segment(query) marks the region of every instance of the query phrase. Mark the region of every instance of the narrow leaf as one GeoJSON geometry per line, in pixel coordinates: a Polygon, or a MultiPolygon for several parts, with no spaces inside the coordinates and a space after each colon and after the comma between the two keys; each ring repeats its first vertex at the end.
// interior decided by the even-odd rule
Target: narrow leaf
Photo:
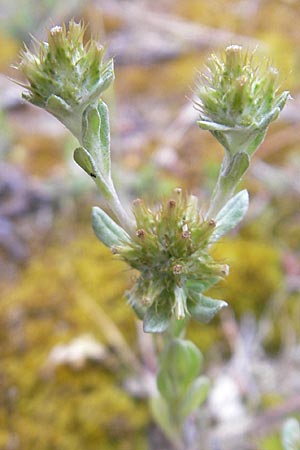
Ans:
{"type": "Polygon", "coordinates": [[[83,113],[82,124],[82,132],[83,146],[90,154],[94,160],[97,168],[104,178],[110,177],[110,133],[108,111],[106,104],[100,99],[98,103],[87,107],[83,113]]]}
{"type": "Polygon", "coordinates": [[[96,164],[92,156],[83,148],[79,146],[74,152],[74,159],[77,164],[94,180],[101,190],[103,195],[107,199],[111,197],[110,182],[109,180],[104,179],[102,175],[97,168],[96,164]]]}
{"type": "Polygon", "coordinates": [[[193,412],[196,409],[206,400],[209,391],[210,385],[209,379],[205,376],[201,376],[196,379],[190,387],[187,393],[185,398],[180,406],[180,414],[183,419],[193,412]]]}
{"type": "Polygon", "coordinates": [[[220,211],[215,218],[216,226],[211,236],[210,241],[213,242],[217,241],[222,236],[226,233],[232,229],[242,220],[246,213],[248,209],[249,203],[249,196],[247,190],[243,190],[230,199],[220,211]]]}
{"type": "Polygon", "coordinates": [[[168,347],[164,352],[161,359],[161,367],[157,379],[157,383],[159,390],[163,397],[171,401],[175,399],[179,400],[185,396],[188,388],[199,374],[203,361],[203,357],[200,351],[193,342],[186,340],[177,338],[172,340],[168,347]]]}
{"type": "Polygon", "coordinates": [[[201,128],[205,130],[214,131],[226,131],[231,130],[231,127],[220,124],[215,122],[200,120],[201,121],[197,121],[197,123],[199,126],[201,128]]]}
{"type": "Polygon", "coordinates": [[[104,212],[101,208],[97,207],[92,207],[92,226],[95,233],[99,240],[104,243],[107,247],[118,246],[124,244],[124,242],[128,242],[130,239],[129,235],[104,212]]]}
{"type": "Polygon", "coordinates": [[[89,175],[93,178],[96,178],[98,174],[99,175],[96,167],[95,162],[92,157],[84,148],[80,147],[74,151],[74,159],[77,164],[89,175]]]}
{"type": "Polygon", "coordinates": [[[103,167],[106,173],[110,175],[110,130],[109,119],[108,108],[106,104],[100,99],[98,106],[98,110],[101,118],[100,137],[100,142],[102,161],[103,167]]]}
{"type": "Polygon", "coordinates": [[[229,191],[233,189],[238,183],[248,168],[250,163],[250,160],[248,154],[244,152],[237,153],[231,158],[230,163],[225,172],[222,176],[221,180],[223,189],[229,191]]]}
{"type": "Polygon", "coordinates": [[[211,275],[206,278],[194,280],[192,279],[187,280],[186,284],[186,288],[192,290],[193,290],[199,293],[206,291],[217,283],[223,278],[219,276],[217,276],[211,275]]]}
{"type": "Polygon", "coordinates": [[[106,64],[106,65],[103,71],[102,69],[101,75],[94,89],[93,96],[96,99],[109,87],[114,80],[115,77],[114,72],[114,66],[113,59],[110,59],[106,64]]]}
{"type": "Polygon", "coordinates": [[[159,333],[164,332],[168,328],[170,321],[171,315],[171,311],[169,305],[165,303],[161,302],[154,302],[152,306],[148,308],[144,317],[143,328],[144,332],[153,333],[159,333]]]}
{"type": "Polygon", "coordinates": [[[150,408],[153,418],[165,433],[168,438],[173,441],[177,439],[178,430],[174,428],[170,415],[168,404],[164,398],[160,396],[150,398],[150,408]]]}
{"type": "Polygon", "coordinates": [[[194,319],[203,323],[208,323],[223,307],[228,306],[226,302],[222,300],[213,299],[209,297],[205,296],[201,294],[197,294],[196,292],[190,291],[190,298],[187,307],[189,312],[194,319]]]}

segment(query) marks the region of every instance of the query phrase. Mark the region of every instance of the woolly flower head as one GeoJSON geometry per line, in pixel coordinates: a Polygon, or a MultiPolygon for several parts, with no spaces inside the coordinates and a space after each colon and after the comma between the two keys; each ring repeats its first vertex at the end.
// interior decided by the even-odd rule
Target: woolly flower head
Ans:
{"type": "Polygon", "coordinates": [[[104,64],[103,59],[104,50],[94,39],[84,45],[84,35],[85,29],[82,23],[75,23],[72,19],[69,23],[68,30],[65,25],[52,27],[48,33],[48,42],[35,42],[35,51],[31,52],[27,47],[21,52],[21,60],[17,68],[22,72],[29,84],[23,86],[28,90],[22,95],[26,100],[47,110],[54,115],[73,131],[79,131],[75,128],[82,126],[74,120],[77,112],[78,120],[81,120],[82,111],[90,104],[96,101],[104,90],[110,85],[114,77],[112,59],[104,64]]]}
{"type": "Polygon", "coordinates": [[[220,58],[213,53],[207,63],[207,73],[201,74],[199,85],[196,92],[197,98],[195,103],[199,113],[199,127],[209,130],[231,154],[235,151],[244,151],[251,155],[262,141],[269,123],[276,119],[284,106],[289,95],[288,92],[278,93],[279,86],[278,71],[267,62],[259,65],[255,60],[255,56],[253,52],[244,51],[240,45],[230,45],[220,58]]]}
{"type": "Polygon", "coordinates": [[[123,230],[115,224],[98,208],[93,209],[93,225],[96,235],[132,268],[138,271],[139,275],[134,285],[127,295],[130,304],[138,315],[144,322],[144,331],[149,332],[162,332],[166,330],[172,321],[181,320],[190,317],[203,322],[208,322],[220,309],[226,305],[224,301],[212,299],[203,295],[204,292],[228,274],[228,266],[217,262],[211,255],[210,246],[218,237],[218,228],[214,219],[205,220],[200,213],[196,197],[184,195],[180,189],[176,189],[173,197],[152,208],[147,207],[143,201],[139,199],[134,202],[133,210],[136,221],[136,227],[131,237],[125,235],[123,230]]]}

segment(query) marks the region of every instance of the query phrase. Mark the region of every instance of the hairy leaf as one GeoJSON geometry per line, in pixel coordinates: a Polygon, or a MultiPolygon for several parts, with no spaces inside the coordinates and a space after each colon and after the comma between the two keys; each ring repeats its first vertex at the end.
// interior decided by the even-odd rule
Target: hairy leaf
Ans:
{"type": "Polygon", "coordinates": [[[189,291],[190,299],[188,302],[188,310],[192,317],[196,320],[204,323],[208,323],[223,307],[227,306],[226,302],[222,300],[213,299],[202,294],[199,294],[193,291],[189,291]]]}
{"type": "Polygon", "coordinates": [[[241,191],[228,201],[225,205],[219,212],[215,218],[216,226],[211,236],[210,241],[213,242],[217,241],[221,237],[236,226],[243,218],[248,210],[249,202],[249,196],[247,190],[241,191]]]}
{"type": "Polygon", "coordinates": [[[109,247],[121,245],[130,240],[129,235],[104,212],[101,208],[97,207],[93,207],[92,212],[92,226],[94,231],[96,235],[105,245],[109,247]]]}

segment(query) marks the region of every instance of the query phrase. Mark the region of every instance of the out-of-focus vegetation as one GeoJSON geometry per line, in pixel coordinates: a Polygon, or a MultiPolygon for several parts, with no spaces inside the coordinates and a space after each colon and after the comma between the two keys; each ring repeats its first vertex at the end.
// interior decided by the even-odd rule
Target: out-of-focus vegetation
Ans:
{"type": "Polygon", "coordinates": [[[169,193],[174,186],[181,186],[197,194],[205,204],[217,173],[221,149],[209,135],[196,127],[194,112],[187,97],[192,97],[198,68],[210,52],[233,42],[252,47],[258,45],[261,55],[269,55],[282,74],[283,86],[291,90],[293,97],[278,123],[273,125],[244,182],[251,194],[251,208],[242,228],[228,239],[219,243],[216,251],[218,258],[231,265],[231,275],[213,294],[227,300],[231,307],[210,325],[191,324],[189,333],[206,356],[206,371],[212,377],[213,391],[208,404],[207,448],[238,450],[282,450],[280,431],[284,418],[300,412],[300,352],[299,348],[300,286],[300,90],[299,39],[300,3],[296,0],[218,0],[203,2],[198,0],[126,1],[3,1],[0,7],[1,32],[0,77],[0,282],[1,286],[0,327],[1,366],[0,371],[0,449],[7,450],[137,449],[166,448],[152,427],[142,383],[136,380],[135,365],[150,364],[141,357],[146,342],[141,338],[133,316],[122,295],[134,275],[103,248],[92,234],[89,218],[91,205],[101,203],[89,181],[77,169],[70,157],[76,145],[61,126],[50,116],[20,101],[20,90],[6,78],[17,76],[11,67],[24,40],[28,42],[29,32],[43,40],[46,27],[66,21],[71,17],[89,22],[88,30],[106,44],[108,53],[116,58],[116,82],[105,98],[112,112],[112,150],[117,184],[127,200],[142,196],[152,201],[169,193]],[[236,425],[234,430],[229,426],[221,407],[216,405],[216,396],[226,405],[236,425]],[[65,358],[54,359],[59,349],[65,348],[65,358]],[[76,349],[73,360],[70,348],[76,349]],[[98,350],[90,356],[91,348],[98,350]]]}

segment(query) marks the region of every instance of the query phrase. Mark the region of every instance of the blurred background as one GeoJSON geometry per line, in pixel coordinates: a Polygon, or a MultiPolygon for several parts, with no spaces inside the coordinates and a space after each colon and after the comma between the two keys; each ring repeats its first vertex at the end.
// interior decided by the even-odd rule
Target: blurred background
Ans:
{"type": "Polygon", "coordinates": [[[192,106],[198,71],[212,51],[220,51],[228,44],[241,44],[271,59],[282,75],[282,89],[290,89],[293,98],[270,130],[242,184],[250,191],[252,205],[241,227],[218,245],[215,251],[220,259],[231,265],[231,275],[211,292],[214,297],[227,299],[230,307],[208,325],[190,324],[189,335],[205,354],[205,372],[211,377],[213,386],[206,411],[200,414],[198,443],[202,450],[282,450],[280,430],[285,417],[300,414],[300,48],[300,0],[86,0],[0,0],[0,290],[0,450],[128,450],[167,449],[150,417],[145,392],[146,377],[139,377],[135,367],[153,368],[149,338],[143,334],[122,294],[130,286],[132,274],[97,241],[90,227],[90,209],[103,201],[92,182],[73,162],[72,153],[77,144],[70,134],[51,116],[21,100],[22,89],[9,79],[21,79],[11,65],[16,64],[22,41],[31,46],[30,33],[40,40],[46,39],[47,28],[75,18],[87,23],[87,31],[107,47],[107,55],[115,58],[116,81],[105,97],[111,116],[113,169],[116,185],[125,202],[141,196],[152,201],[171,192],[172,188],[180,186],[199,196],[205,209],[218,172],[223,150],[209,133],[197,128],[195,111],[192,106]]]}

